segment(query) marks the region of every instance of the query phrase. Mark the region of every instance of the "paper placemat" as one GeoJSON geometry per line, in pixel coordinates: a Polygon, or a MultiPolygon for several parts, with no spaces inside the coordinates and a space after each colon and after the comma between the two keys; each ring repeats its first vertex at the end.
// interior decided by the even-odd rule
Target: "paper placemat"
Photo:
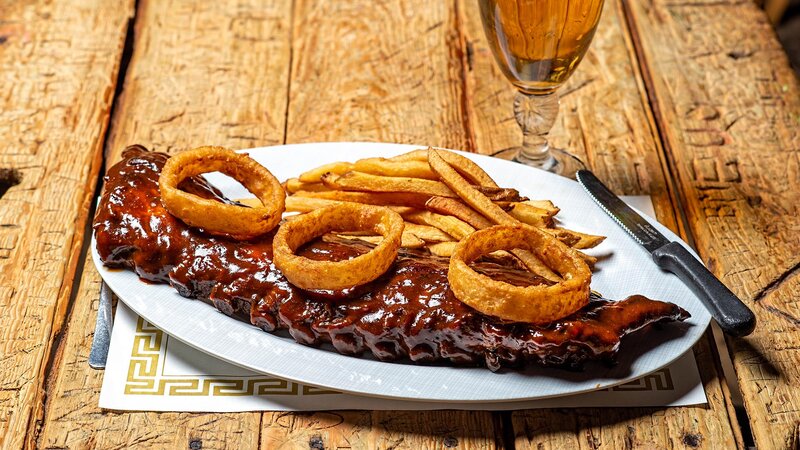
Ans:
{"type": "MultiPolygon", "coordinates": [[[[706,403],[706,398],[693,353],[689,351],[671,365],[638,380],[616,387],[579,395],[532,401],[492,403],[451,403],[406,401],[360,396],[335,392],[256,373],[220,360],[188,346],[153,326],[119,301],[116,312],[109,354],[98,406],[105,409],[190,412],[283,411],[310,411],[351,409],[370,410],[431,410],[435,409],[502,410],[566,407],[628,407],[697,405],[706,403]]],[[[652,216],[653,210],[649,196],[625,197],[626,202],[652,216]]]]}

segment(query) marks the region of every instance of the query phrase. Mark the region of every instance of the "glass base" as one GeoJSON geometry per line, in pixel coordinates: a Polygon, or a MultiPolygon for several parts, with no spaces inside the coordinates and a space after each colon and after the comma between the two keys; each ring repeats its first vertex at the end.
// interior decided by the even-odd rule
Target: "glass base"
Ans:
{"type": "Polygon", "coordinates": [[[504,149],[490,155],[502,159],[509,160],[551,172],[571,179],[575,179],[575,174],[578,170],[587,169],[586,165],[576,156],[563,150],[554,148],[550,148],[550,157],[543,162],[535,161],[525,157],[520,150],[520,146],[515,148],[504,149]]]}

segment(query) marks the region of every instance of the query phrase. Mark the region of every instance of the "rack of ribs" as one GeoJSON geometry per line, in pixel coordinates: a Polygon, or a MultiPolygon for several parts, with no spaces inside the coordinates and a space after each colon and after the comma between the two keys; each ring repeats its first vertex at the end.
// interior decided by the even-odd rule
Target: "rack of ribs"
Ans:
{"type": "MultiPolygon", "coordinates": [[[[593,298],[589,304],[574,314],[545,326],[505,322],[479,313],[458,300],[448,287],[447,260],[430,255],[427,251],[402,250],[395,263],[383,276],[368,284],[344,291],[308,291],[293,287],[272,263],[271,234],[249,241],[237,241],[210,235],[187,225],[171,215],[161,204],[158,186],[159,173],[168,157],[134,145],[126,150],[121,161],[109,170],[94,224],[97,251],[106,266],[132,269],[144,281],[171,284],[182,296],[208,301],[226,315],[241,318],[268,332],[285,328],[298,343],[314,346],[329,342],[341,354],[358,355],[368,351],[382,361],[406,359],[419,363],[444,362],[461,365],[482,365],[493,371],[530,362],[579,370],[587,360],[613,361],[623,337],[653,323],[686,320],[690,314],[676,305],[635,295],[620,301],[593,298]]],[[[472,267],[496,279],[523,286],[548,282],[526,271],[511,259],[485,257],[472,267]]],[[[301,249],[298,254],[317,259],[344,259],[366,252],[369,244],[320,238],[301,249]]],[[[231,202],[200,176],[185,181],[180,188],[202,197],[231,202]]]]}

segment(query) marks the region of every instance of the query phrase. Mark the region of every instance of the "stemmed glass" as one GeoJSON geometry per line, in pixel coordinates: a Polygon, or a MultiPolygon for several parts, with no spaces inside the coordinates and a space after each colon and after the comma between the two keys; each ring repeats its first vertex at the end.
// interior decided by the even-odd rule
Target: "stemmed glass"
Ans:
{"type": "Polygon", "coordinates": [[[500,151],[494,155],[574,178],[575,171],[586,167],[577,157],[563,150],[550,147],[547,136],[557,117],[559,103],[556,91],[574,71],[582,59],[594,35],[605,0],[478,0],[485,32],[496,61],[504,74],[518,90],[514,102],[514,115],[523,133],[522,146],[500,151]]]}

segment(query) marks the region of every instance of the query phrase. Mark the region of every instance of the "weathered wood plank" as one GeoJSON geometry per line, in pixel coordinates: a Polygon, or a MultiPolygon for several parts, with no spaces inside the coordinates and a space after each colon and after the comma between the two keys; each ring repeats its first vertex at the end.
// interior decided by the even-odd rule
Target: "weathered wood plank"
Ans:
{"type": "Polygon", "coordinates": [[[464,127],[461,50],[455,25],[455,12],[451,2],[431,2],[422,6],[419,2],[397,0],[332,2],[297,0],[295,7],[295,17],[291,93],[288,116],[287,142],[354,140],[380,141],[432,145],[469,150],[471,146],[464,127]]]}
{"type": "MultiPolygon", "coordinates": [[[[575,74],[563,88],[560,115],[551,135],[553,145],[569,149],[586,161],[596,173],[619,193],[651,195],[660,221],[676,231],[677,222],[668,182],[662,169],[661,150],[627,33],[619,2],[609,0],[590,51],[575,74]]],[[[623,409],[536,410],[513,413],[512,420],[517,448],[584,448],[675,447],[695,442],[706,448],[734,446],[736,441],[728,415],[719,377],[713,363],[708,341],[704,339],[695,350],[709,399],[709,407],[659,409],[645,408],[623,409]]],[[[514,91],[496,67],[483,34],[476,2],[461,0],[466,38],[469,49],[469,82],[470,110],[478,152],[487,153],[520,144],[521,135],[511,109],[514,91]]]]}
{"type": "MultiPolygon", "coordinates": [[[[441,2],[420,3],[402,0],[331,2],[316,0],[299,0],[295,3],[292,74],[286,142],[353,140],[389,141],[467,149],[471,147],[464,125],[462,65],[454,5],[441,2]]],[[[495,432],[491,413],[442,411],[424,412],[373,412],[364,411],[308,414],[264,414],[261,449],[306,447],[317,448],[437,448],[446,447],[471,448],[494,448],[495,432]]]]}
{"type": "Polygon", "coordinates": [[[800,86],[763,12],[752,3],[732,0],[672,2],[664,0],[625,1],[660,129],[700,255],[710,268],[756,311],[759,323],[753,336],[731,341],[734,363],[756,443],[759,448],[789,448],[800,429],[800,349],[798,294],[800,290],[800,241],[797,237],[800,220],[800,86]]]}
{"type": "Polygon", "coordinates": [[[116,6],[101,0],[73,1],[64,0],[48,2],[3,2],[0,23],[0,135],[4,139],[0,151],[0,170],[9,175],[0,195],[0,351],[3,363],[0,369],[0,447],[19,448],[26,445],[26,430],[36,428],[40,420],[44,374],[53,341],[61,331],[82,242],[90,202],[100,164],[102,144],[107,124],[132,1],[120,1],[116,6]],[[9,178],[18,178],[19,184],[14,186],[9,178]]]}
{"type": "Polygon", "coordinates": [[[424,448],[493,449],[496,445],[491,433],[491,415],[465,411],[415,412],[388,411],[366,412],[347,411],[343,412],[323,412],[303,414],[291,413],[277,413],[265,416],[264,424],[268,424],[267,417],[271,416],[272,424],[262,432],[261,449],[278,450],[301,448],[322,448],[363,450],[378,449],[420,449],[424,448]]]}
{"type": "MultiPolygon", "coordinates": [[[[281,143],[283,139],[288,80],[291,4],[282,1],[236,0],[213,2],[197,2],[186,0],[155,1],[141,0],[137,14],[134,52],[113,122],[107,151],[109,163],[113,163],[127,144],[140,143],[159,151],[175,151],[199,145],[214,144],[238,148],[281,143]]],[[[69,330],[56,359],[47,392],[45,424],[38,440],[40,448],[126,448],[137,444],[165,448],[256,448],[258,443],[260,414],[118,413],[100,410],[97,406],[102,374],[92,370],[86,365],[96,313],[99,278],[91,263],[87,262],[69,323],[69,330]]]]}
{"type": "Polygon", "coordinates": [[[285,121],[290,50],[291,2],[277,1],[262,2],[257,0],[220,2],[198,2],[175,0],[165,2],[143,0],[140,4],[134,55],[121,99],[120,114],[115,115],[108,149],[110,162],[116,161],[122,149],[130,143],[140,142],[155,150],[174,152],[201,145],[221,145],[233,148],[245,148],[283,143],[285,121]]]}

